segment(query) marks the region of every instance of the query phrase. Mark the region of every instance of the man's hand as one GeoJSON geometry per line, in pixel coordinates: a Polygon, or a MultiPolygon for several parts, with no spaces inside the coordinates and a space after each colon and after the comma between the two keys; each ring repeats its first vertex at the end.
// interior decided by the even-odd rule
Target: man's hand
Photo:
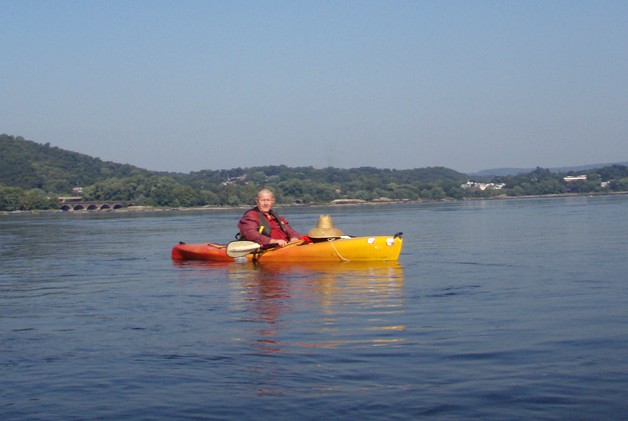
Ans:
{"type": "Polygon", "coordinates": [[[271,239],[270,242],[271,244],[275,244],[279,246],[280,247],[285,247],[288,243],[288,242],[282,239],[271,239]]]}

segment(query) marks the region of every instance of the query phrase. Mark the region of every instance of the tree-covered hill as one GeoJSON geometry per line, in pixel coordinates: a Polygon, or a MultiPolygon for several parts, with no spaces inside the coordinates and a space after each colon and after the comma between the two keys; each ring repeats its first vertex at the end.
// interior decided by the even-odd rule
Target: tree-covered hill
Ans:
{"type": "Polygon", "coordinates": [[[626,166],[616,165],[586,171],[584,179],[564,179],[566,175],[539,168],[524,174],[471,181],[469,176],[448,168],[437,167],[403,170],[363,167],[350,169],[301,167],[292,168],[284,165],[220,170],[206,170],[188,173],[171,173],[150,171],[129,165],[103,161],[97,158],[4,134],[0,136],[0,210],[58,209],[58,196],[70,195],[74,187],[81,187],[84,200],[100,201],[121,200],[143,205],[167,207],[214,206],[232,206],[250,204],[260,187],[270,187],[275,193],[278,203],[328,203],[336,199],[383,200],[432,200],[523,195],[628,191],[628,170],[626,166]]]}
{"type": "Polygon", "coordinates": [[[148,171],[126,164],[118,164],[111,162],[105,162],[87,155],[69,151],[46,144],[41,144],[18,137],[1,134],[0,139],[0,184],[28,189],[37,188],[50,192],[62,193],[68,192],[77,185],[90,185],[96,182],[113,177],[127,177],[137,175],[148,175],[148,171]]]}
{"type": "Polygon", "coordinates": [[[256,192],[261,186],[269,186],[275,190],[278,201],[283,203],[304,202],[327,202],[335,199],[352,198],[367,200],[382,197],[418,199],[422,192],[432,198],[441,198],[445,196],[443,185],[455,186],[466,180],[466,175],[450,169],[440,167],[405,170],[380,169],[369,167],[350,169],[301,167],[291,168],[283,165],[223,170],[207,170],[188,173],[168,173],[149,171],[129,165],[109,162],[78,153],[4,134],[0,138],[0,185],[11,188],[12,199],[0,207],[5,209],[10,208],[19,202],[18,195],[36,189],[36,196],[58,196],[70,194],[73,187],[81,186],[86,200],[128,200],[147,205],[168,206],[238,205],[250,203],[256,192]]]}

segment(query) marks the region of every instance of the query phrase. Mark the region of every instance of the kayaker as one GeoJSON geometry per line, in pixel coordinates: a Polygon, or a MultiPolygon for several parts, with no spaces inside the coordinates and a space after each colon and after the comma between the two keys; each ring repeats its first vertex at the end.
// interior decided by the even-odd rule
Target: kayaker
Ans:
{"type": "Polygon", "coordinates": [[[246,240],[253,241],[264,246],[278,245],[280,247],[302,240],[304,237],[291,227],[286,219],[276,214],[272,209],[275,202],[274,194],[271,190],[264,188],[258,192],[256,199],[256,206],[244,213],[238,224],[241,240],[246,240]]]}

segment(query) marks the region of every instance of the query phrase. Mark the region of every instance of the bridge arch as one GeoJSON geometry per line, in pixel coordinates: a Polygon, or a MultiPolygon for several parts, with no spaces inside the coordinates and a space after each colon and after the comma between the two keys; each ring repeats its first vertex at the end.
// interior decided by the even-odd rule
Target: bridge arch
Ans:
{"type": "Polygon", "coordinates": [[[135,206],[134,202],[75,202],[63,202],[59,204],[59,209],[63,211],[81,211],[85,210],[90,211],[101,211],[114,210],[121,209],[127,207],[135,206]]]}

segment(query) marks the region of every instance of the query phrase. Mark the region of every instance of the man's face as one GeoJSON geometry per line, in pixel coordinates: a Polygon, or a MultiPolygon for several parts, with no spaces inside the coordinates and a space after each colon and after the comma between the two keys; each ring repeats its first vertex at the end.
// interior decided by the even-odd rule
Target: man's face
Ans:
{"type": "Polygon", "coordinates": [[[256,199],[257,205],[260,210],[261,211],[265,213],[270,211],[274,203],[274,198],[272,194],[266,193],[260,193],[256,199]]]}

